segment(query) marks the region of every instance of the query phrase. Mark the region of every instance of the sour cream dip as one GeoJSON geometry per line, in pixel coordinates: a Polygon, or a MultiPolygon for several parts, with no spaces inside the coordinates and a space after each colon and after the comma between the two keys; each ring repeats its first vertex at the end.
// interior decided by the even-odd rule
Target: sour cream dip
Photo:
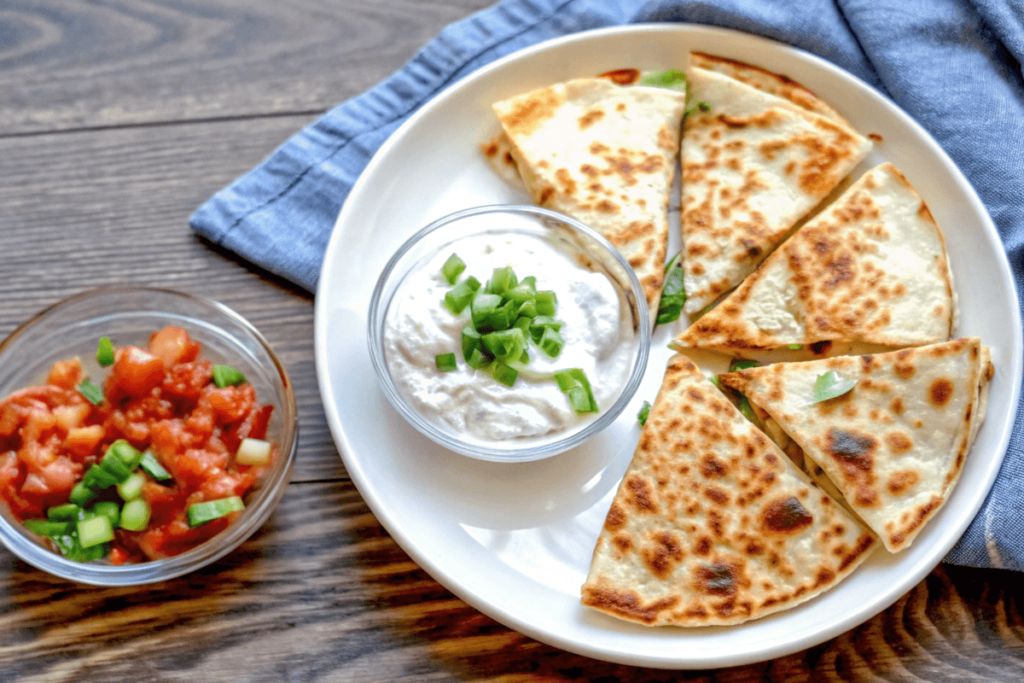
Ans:
{"type": "Polygon", "coordinates": [[[599,414],[577,414],[551,375],[556,371],[579,367],[586,373],[601,412],[613,405],[629,378],[639,345],[629,304],[607,274],[586,267],[576,252],[542,237],[528,234],[499,232],[472,235],[454,241],[412,270],[397,288],[386,313],[383,332],[384,357],[391,378],[400,394],[424,419],[467,440],[488,444],[510,440],[547,442],[583,427],[599,414]],[[528,346],[530,361],[511,388],[499,383],[485,370],[474,370],[465,362],[461,349],[462,329],[471,322],[469,306],[457,316],[443,305],[444,296],[452,287],[442,275],[442,266],[454,251],[467,265],[459,280],[472,275],[485,284],[497,267],[512,267],[519,279],[535,276],[537,290],[553,290],[557,297],[556,318],[564,323],[560,330],[565,343],[559,357],[551,358],[533,343],[528,346]],[[436,367],[435,356],[455,352],[458,368],[443,372],[436,367]]]}

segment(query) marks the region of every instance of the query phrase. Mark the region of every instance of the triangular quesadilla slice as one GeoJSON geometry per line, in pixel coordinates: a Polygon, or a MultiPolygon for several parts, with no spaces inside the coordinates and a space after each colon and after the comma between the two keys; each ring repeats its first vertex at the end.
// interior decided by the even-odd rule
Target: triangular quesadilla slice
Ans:
{"type": "Polygon", "coordinates": [[[833,108],[799,83],[786,76],[769,71],[757,66],[718,56],[695,52],[690,54],[690,66],[709,71],[713,71],[739,81],[754,88],[787,100],[806,110],[825,117],[849,128],[854,127],[833,108]]]}
{"type": "Polygon", "coordinates": [[[943,236],[926,205],[899,171],[887,162],[867,172],[824,211],[798,230],[728,297],[689,327],[675,342],[683,346],[724,349],[766,349],[821,342],[863,342],[896,347],[920,345],[948,340],[954,327],[956,301],[943,236]]]}
{"type": "Polygon", "coordinates": [[[877,544],[874,538],[836,502],[819,489],[761,432],[753,426],[689,359],[678,353],[669,361],[663,383],[642,430],[635,454],[622,480],[596,544],[590,571],[582,590],[582,604],[617,617],[646,625],[701,626],[735,624],[793,607],[836,585],[862,563],[877,544]]]}
{"type": "Polygon", "coordinates": [[[779,363],[720,375],[719,382],[744,394],[751,403],[761,408],[802,450],[806,468],[821,470],[840,492],[848,506],[877,534],[891,553],[908,547],[929,519],[943,506],[957,482],[973,438],[983,418],[982,394],[992,373],[987,351],[976,337],[874,355],[841,357],[796,363],[779,363]],[[853,383],[852,389],[829,398],[853,383]]]}
{"type": "Polygon", "coordinates": [[[684,283],[688,298],[684,310],[692,316],[738,285],[812,209],[821,203],[871,150],[871,143],[844,122],[832,120],[718,72],[692,67],[689,72],[692,99],[700,104],[685,120],[682,147],[682,226],[684,283]]]}
{"type": "Polygon", "coordinates": [[[509,139],[511,155],[534,202],[573,217],[598,231],[620,251],[635,271],[643,287],[653,323],[661,294],[668,237],[668,207],[678,152],[681,123],[685,110],[686,94],[671,89],[639,86],[623,87],[606,78],[572,80],[501,101],[492,106],[509,139]]]}

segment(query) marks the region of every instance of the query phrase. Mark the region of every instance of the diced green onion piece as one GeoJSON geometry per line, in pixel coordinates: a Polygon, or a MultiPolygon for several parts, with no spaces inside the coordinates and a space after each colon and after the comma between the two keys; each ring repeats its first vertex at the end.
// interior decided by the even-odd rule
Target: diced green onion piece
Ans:
{"type": "Polygon", "coordinates": [[[110,518],[105,515],[98,515],[89,519],[83,520],[77,522],[78,541],[82,548],[87,548],[104,543],[108,542],[114,539],[114,533],[110,518]]]}
{"type": "Polygon", "coordinates": [[[712,384],[721,389],[721,384],[718,376],[712,376],[709,378],[712,384]]]}
{"type": "Polygon", "coordinates": [[[644,426],[648,418],[651,407],[650,402],[645,400],[640,410],[637,415],[638,423],[642,426],[644,426]]]}
{"type": "Polygon", "coordinates": [[[141,472],[136,472],[123,482],[117,485],[117,491],[122,500],[128,501],[138,497],[141,493],[146,481],[145,477],[141,472]]]}
{"type": "Polygon", "coordinates": [[[77,519],[78,512],[81,508],[78,504],[71,503],[61,505],[52,507],[47,510],[47,517],[49,521],[68,521],[77,519]]]}
{"type": "Polygon", "coordinates": [[[535,291],[521,284],[504,292],[504,298],[507,300],[511,300],[521,305],[525,303],[533,300],[535,296],[535,291]]]}
{"type": "Polygon", "coordinates": [[[567,393],[570,403],[575,412],[579,414],[591,412],[590,407],[590,400],[584,388],[579,385],[570,389],[567,393]]]}
{"type": "Polygon", "coordinates": [[[538,291],[535,296],[536,307],[538,315],[543,316],[554,316],[556,312],[557,298],[554,291],[538,291]]]}
{"type": "Polygon", "coordinates": [[[516,311],[518,318],[516,322],[520,319],[528,320],[536,317],[537,313],[536,303],[535,299],[532,298],[521,304],[516,311]]]}
{"type": "Polygon", "coordinates": [[[491,319],[502,304],[501,297],[495,294],[482,293],[478,293],[472,301],[470,305],[471,315],[473,323],[477,331],[492,331],[491,319]]]}
{"type": "Polygon", "coordinates": [[[40,536],[51,537],[66,534],[71,527],[69,521],[53,521],[32,519],[24,521],[24,526],[31,532],[40,536]]]}
{"type": "Polygon", "coordinates": [[[97,492],[92,489],[83,482],[78,482],[73,488],[69,497],[69,502],[79,506],[83,506],[97,497],[97,492]]]}
{"type": "Polygon", "coordinates": [[[436,367],[440,370],[446,372],[456,370],[457,368],[456,358],[454,353],[448,353],[444,354],[440,354],[435,356],[436,367]]]}
{"type": "Polygon", "coordinates": [[[480,283],[474,276],[470,276],[457,284],[445,294],[444,305],[453,313],[459,315],[473,299],[475,294],[480,288],[480,283]]]}
{"type": "Polygon", "coordinates": [[[496,359],[504,363],[512,363],[518,361],[526,345],[526,340],[520,328],[514,327],[509,329],[493,332],[483,335],[482,340],[485,349],[496,359]]]}
{"type": "Polygon", "coordinates": [[[519,284],[516,275],[511,267],[494,268],[489,286],[490,293],[501,295],[514,288],[519,284]]]}
{"type": "Polygon", "coordinates": [[[802,350],[803,348],[803,344],[791,344],[786,347],[790,350],[802,350]]]}
{"type": "Polygon", "coordinates": [[[852,390],[857,385],[857,380],[846,379],[839,375],[833,370],[821,375],[817,377],[814,385],[813,392],[812,403],[817,403],[841,396],[852,390]]]}
{"type": "Polygon", "coordinates": [[[755,360],[736,358],[731,361],[729,367],[729,372],[734,372],[736,371],[760,366],[759,362],[755,360]]]}
{"type": "Polygon", "coordinates": [[[213,378],[218,389],[245,383],[246,379],[240,371],[233,367],[228,365],[213,365],[213,378]]]}
{"type": "Polygon", "coordinates": [[[53,536],[51,537],[63,556],[69,560],[77,562],[87,562],[103,558],[108,554],[109,546],[106,542],[85,548],[80,545],[76,526],[70,525],[71,527],[67,533],[53,536]]]}
{"type": "Polygon", "coordinates": [[[546,327],[538,345],[549,357],[556,358],[560,355],[565,343],[558,330],[553,327],[546,327]]]}
{"type": "Polygon", "coordinates": [[[151,508],[148,502],[143,497],[138,497],[126,502],[121,512],[120,527],[130,531],[142,531],[146,529],[148,525],[151,513],[151,508]]]}
{"type": "Polygon", "coordinates": [[[554,374],[554,377],[560,389],[563,393],[567,393],[572,388],[580,386],[580,383],[567,371],[559,371],[554,374]]]}
{"type": "Polygon", "coordinates": [[[236,496],[193,504],[186,510],[190,527],[195,527],[237,511],[244,509],[244,504],[241,498],[236,496]]]}
{"type": "Polygon", "coordinates": [[[472,324],[468,324],[462,329],[461,343],[464,360],[469,361],[471,355],[474,349],[480,349],[482,344],[481,337],[472,324]]]}
{"type": "Polygon", "coordinates": [[[127,480],[132,473],[131,468],[110,448],[100,462],[100,467],[113,479],[113,483],[117,484],[127,480]]]}
{"type": "Polygon", "coordinates": [[[151,451],[147,450],[143,455],[140,462],[140,467],[150,476],[159,481],[167,481],[173,479],[170,474],[160,463],[151,451]]]}
{"type": "Polygon", "coordinates": [[[539,344],[547,328],[553,328],[559,332],[562,326],[562,322],[557,320],[550,316],[544,315],[540,315],[532,319],[529,326],[530,335],[535,344],[539,344]]]}
{"type": "Polygon", "coordinates": [[[482,352],[481,348],[474,348],[469,356],[466,360],[467,364],[474,369],[480,369],[487,366],[493,359],[482,352]]]}
{"type": "Polygon", "coordinates": [[[518,372],[504,363],[499,362],[495,364],[494,371],[494,379],[506,386],[511,387],[513,386],[518,376],[518,372]]]}
{"type": "Polygon", "coordinates": [[[536,276],[527,276],[520,281],[519,286],[524,286],[533,292],[536,292],[536,276]]]}
{"type": "MultiPolygon", "coordinates": [[[[247,437],[243,439],[235,456],[235,459],[238,464],[250,466],[265,466],[271,463],[272,446],[269,441],[247,437]]],[[[454,354],[450,354],[452,359],[454,365],[454,354]]]]}
{"type": "Polygon", "coordinates": [[[99,491],[119,483],[120,480],[99,465],[94,464],[86,472],[81,483],[94,491],[99,491]]]}
{"type": "Polygon", "coordinates": [[[93,507],[94,515],[107,517],[112,526],[117,526],[120,519],[120,509],[117,503],[112,501],[102,501],[96,503],[93,507]]]}
{"type": "Polygon", "coordinates": [[[442,273],[449,284],[453,285],[457,282],[458,276],[465,270],[466,265],[458,255],[453,253],[442,266],[442,273]]]}
{"type": "Polygon", "coordinates": [[[106,367],[113,364],[115,360],[113,345],[110,339],[106,337],[101,337],[98,343],[96,358],[99,365],[106,367]]]}
{"type": "Polygon", "coordinates": [[[599,407],[594,397],[591,385],[585,373],[582,369],[575,368],[567,370],[571,376],[577,380],[588,396],[590,407],[589,412],[599,413],[599,407]]]}
{"type": "Polygon", "coordinates": [[[89,381],[88,379],[84,379],[76,388],[78,392],[90,402],[95,405],[100,405],[103,401],[103,390],[89,381]]]}
{"type": "Polygon", "coordinates": [[[143,453],[134,448],[130,443],[123,439],[119,439],[111,444],[108,448],[105,457],[112,454],[118,458],[132,471],[137,468],[143,456],[143,453]]]}

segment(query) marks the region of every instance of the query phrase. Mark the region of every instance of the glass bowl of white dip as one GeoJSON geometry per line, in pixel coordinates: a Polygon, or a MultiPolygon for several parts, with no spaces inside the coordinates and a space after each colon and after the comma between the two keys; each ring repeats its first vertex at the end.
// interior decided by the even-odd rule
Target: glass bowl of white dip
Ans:
{"type": "Polygon", "coordinates": [[[372,363],[387,400],[422,434],[453,451],[482,460],[516,462],[542,459],[576,447],[611,424],[629,403],[644,376],[650,347],[650,319],[642,286],[625,258],[599,233],[570,217],[533,205],[481,206],[453,213],[430,224],[407,240],[386,265],[371,297],[368,319],[368,341],[372,363]],[[491,278],[522,293],[524,287],[555,294],[556,308],[553,317],[522,320],[535,312],[514,301],[510,315],[523,325],[526,357],[505,364],[494,359],[484,365],[471,359],[472,333],[479,320],[471,311],[484,300],[477,296],[458,314],[445,305],[446,294],[463,292],[474,277],[480,294],[502,289],[491,278]],[[539,338],[549,318],[555,318],[559,350],[539,338]],[[444,268],[454,253],[466,267],[455,275],[444,268]],[[571,377],[585,377],[573,390],[571,377]],[[581,408],[581,389],[590,406],[581,408]],[[508,267],[516,279],[505,282],[508,267]]]}

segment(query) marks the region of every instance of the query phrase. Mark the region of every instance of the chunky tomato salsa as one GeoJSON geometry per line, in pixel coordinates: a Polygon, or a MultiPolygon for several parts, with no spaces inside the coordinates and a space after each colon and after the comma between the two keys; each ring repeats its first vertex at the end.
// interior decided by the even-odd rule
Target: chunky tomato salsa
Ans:
{"type": "Polygon", "coordinates": [[[55,362],[44,384],[17,391],[0,402],[0,496],[30,531],[48,538],[54,549],[76,562],[106,558],[115,565],[159,559],[183,553],[226,529],[243,509],[242,498],[277,459],[277,448],[265,440],[273,406],[259,404],[254,389],[235,368],[200,358],[201,347],[180,327],[168,326],[152,335],[146,348],[130,346],[116,347],[105,337],[98,345],[97,360],[110,371],[98,386],[88,379],[78,358],[55,362]]]}

